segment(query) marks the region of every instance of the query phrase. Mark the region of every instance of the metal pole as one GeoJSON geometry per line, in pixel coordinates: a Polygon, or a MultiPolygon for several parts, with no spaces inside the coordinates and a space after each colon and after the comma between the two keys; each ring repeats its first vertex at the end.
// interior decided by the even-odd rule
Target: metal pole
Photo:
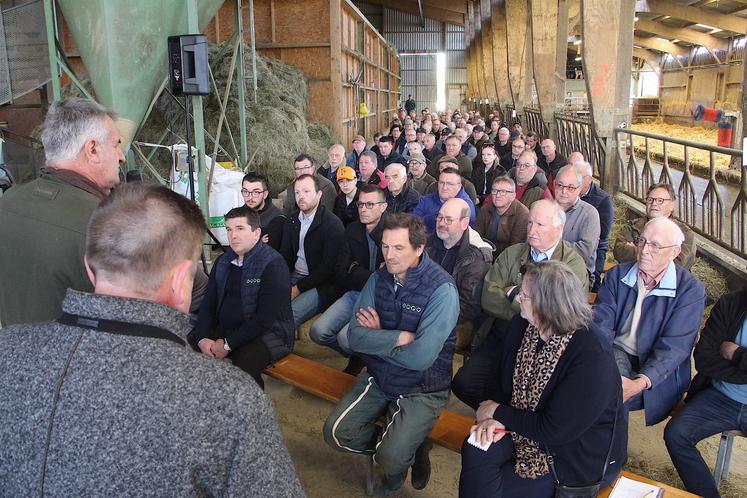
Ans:
{"type": "Polygon", "coordinates": [[[250,32],[252,44],[252,59],[253,81],[254,103],[257,103],[257,79],[256,56],[256,41],[255,28],[254,11],[253,0],[250,0],[250,32]]]}
{"type": "Polygon", "coordinates": [[[248,149],[246,119],[246,96],[245,87],[246,81],[244,61],[244,40],[243,11],[242,0],[236,0],[236,30],[238,38],[238,50],[237,81],[239,116],[241,153],[240,158],[242,167],[247,162],[248,154],[248,149]]]}
{"type": "MultiPolygon", "coordinates": [[[[208,209],[206,177],[205,150],[204,124],[203,111],[203,105],[201,97],[188,97],[191,99],[192,115],[194,127],[195,141],[195,146],[197,150],[198,166],[198,182],[197,201],[207,220],[209,215],[208,209]]],[[[198,19],[198,13],[196,0],[188,0],[187,5],[188,31],[191,33],[200,33],[198,19]]],[[[189,109],[186,109],[187,119],[189,116],[189,109]]]]}
{"type": "Polygon", "coordinates": [[[57,60],[55,18],[54,0],[44,0],[45,23],[46,27],[48,53],[50,68],[50,78],[52,86],[53,96],[54,101],[61,99],[61,89],[59,77],[59,70],[57,60]]]}

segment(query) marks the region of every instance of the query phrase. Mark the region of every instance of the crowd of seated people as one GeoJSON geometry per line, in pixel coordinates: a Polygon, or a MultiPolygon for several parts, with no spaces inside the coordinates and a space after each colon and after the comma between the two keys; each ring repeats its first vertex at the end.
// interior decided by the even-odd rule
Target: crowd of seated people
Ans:
{"type": "MultiPolygon", "coordinates": [[[[429,433],[452,392],[474,411],[475,425],[462,450],[460,496],[554,496],[556,486],[598,488],[612,482],[626,462],[628,411],[643,410],[647,426],[664,422],[689,389],[692,355],[705,303],[705,287],[689,271],[695,255],[695,239],[686,226],[672,218],[676,197],[670,185],[652,184],[646,195],[646,216],[628,223],[615,241],[608,241],[614,215],[610,196],[593,181],[592,168],[577,151],[565,158],[552,140],[504,127],[497,115],[484,119],[477,113],[398,113],[387,135],[376,136],[371,147],[362,135],[329,148],[327,160],[317,168],[311,156],[301,153],[292,164],[295,178],[286,189],[283,210],[273,205],[266,177],[250,172],[241,184],[245,205],[225,214],[230,247],[214,264],[187,343],[204,358],[200,368],[210,368],[210,360],[228,358],[262,389],[261,370],[292,351],[299,326],[312,319],[310,339],[349,358],[344,372],[358,376],[355,384],[331,412],[322,430],[325,441],[336,450],[368,455],[378,468],[377,495],[399,490],[410,471],[413,488],[424,489],[431,475],[429,433]],[[453,354],[465,354],[464,365],[453,375],[453,354]],[[604,271],[609,246],[619,265],[604,271]],[[598,291],[592,305],[589,290],[598,291]]],[[[747,374],[747,300],[744,293],[725,297],[696,348],[696,359],[709,377],[666,427],[666,445],[687,488],[708,496],[719,496],[695,445],[698,440],[727,428],[744,429],[747,374]],[[705,416],[694,408],[724,411],[717,424],[693,433],[705,416]]],[[[0,221],[12,221],[12,192],[0,200],[0,221]]],[[[170,289],[183,299],[185,290],[169,280],[154,300],[170,289]]],[[[92,273],[113,277],[96,267],[92,273]]]]}

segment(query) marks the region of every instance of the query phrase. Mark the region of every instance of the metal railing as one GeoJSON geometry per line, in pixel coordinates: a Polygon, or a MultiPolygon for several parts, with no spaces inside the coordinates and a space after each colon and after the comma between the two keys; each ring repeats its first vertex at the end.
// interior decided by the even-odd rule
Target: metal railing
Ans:
{"type": "Polygon", "coordinates": [[[524,129],[525,133],[529,131],[535,132],[539,137],[540,141],[549,137],[549,131],[542,118],[540,109],[532,107],[528,107],[524,106],[524,114],[525,118],[524,129]]]}
{"type": "Polygon", "coordinates": [[[623,128],[616,128],[618,178],[620,191],[642,202],[649,186],[655,183],[667,183],[673,185],[678,197],[678,218],[702,236],[743,257],[747,257],[747,179],[744,166],[738,172],[740,183],[736,185],[717,181],[735,158],[741,163],[742,150],[702,144],[670,137],[623,128]],[[694,169],[702,170],[702,174],[695,174],[694,169]]]}
{"type": "Polygon", "coordinates": [[[595,177],[601,179],[604,169],[606,154],[604,147],[594,131],[588,114],[583,115],[576,113],[556,113],[554,117],[558,135],[558,142],[557,147],[561,154],[567,157],[573,152],[577,151],[582,153],[585,159],[592,165],[595,177]]]}
{"type": "Polygon", "coordinates": [[[503,125],[509,128],[514,124],[520,121],[518,114],[515,115],[516,112],[513,104],[505,104],[503,114],[504,118],[503,120],[503,125]]]}

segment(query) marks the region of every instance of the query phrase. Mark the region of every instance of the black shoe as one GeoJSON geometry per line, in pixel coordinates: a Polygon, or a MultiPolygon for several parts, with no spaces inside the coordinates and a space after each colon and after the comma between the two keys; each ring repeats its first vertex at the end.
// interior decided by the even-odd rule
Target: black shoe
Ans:
{"type": "Polygon", "coordinates": [[[343,372],[351,375],[356,376],[362,371],[365,366],[365,364],[361,358],[355,355],[350,357],[349,361],[343,372]]]}
{"type": "Polygon", "coordinates": [[[431,473],[431,464],[429,458],[429,453],[433,446],[432,442],[426,439],[418,448],[416,452],[411,474],[411,482],[414,489],[421,490],[425,488],[429,481],[431,473]]]}

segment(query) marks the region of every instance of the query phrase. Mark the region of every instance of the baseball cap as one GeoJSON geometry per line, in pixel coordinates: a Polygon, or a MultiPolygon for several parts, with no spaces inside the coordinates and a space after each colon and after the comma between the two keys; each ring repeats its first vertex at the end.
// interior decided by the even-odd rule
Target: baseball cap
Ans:
{"type": "Polygon", "coordinates": [[[337,170],[336,177],[337,180],[347,179],[348,180],[356,180],[356,174],[354,169],[348,166],[342,166],[337,170]]]}

